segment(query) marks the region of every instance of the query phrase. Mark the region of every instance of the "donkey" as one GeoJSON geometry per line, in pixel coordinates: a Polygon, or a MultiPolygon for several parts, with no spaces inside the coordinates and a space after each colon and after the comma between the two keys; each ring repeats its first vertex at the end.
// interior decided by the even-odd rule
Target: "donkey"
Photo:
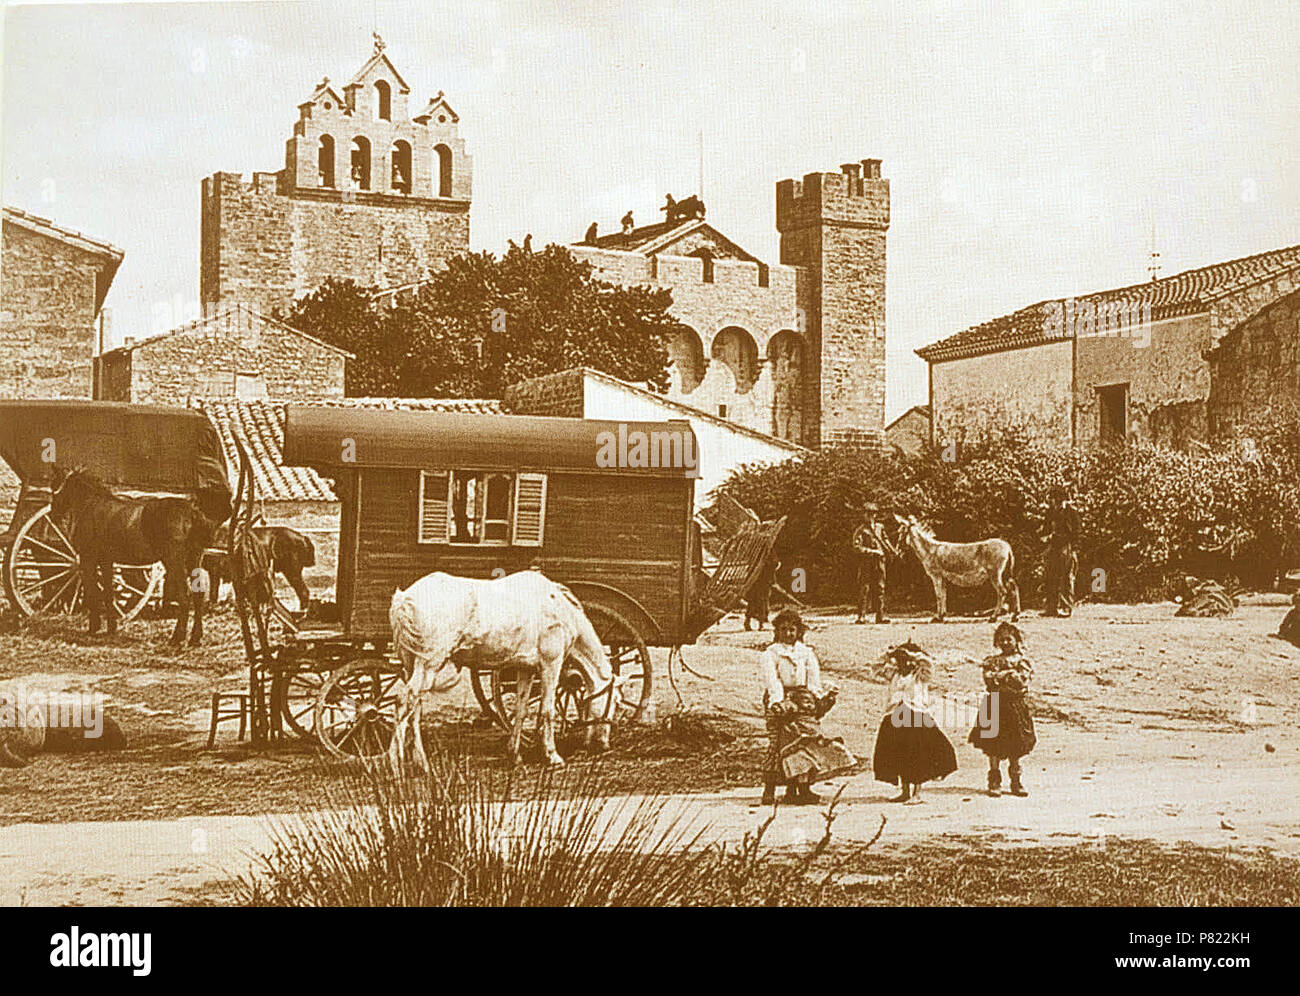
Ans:
{"type": "Polygon", "coordinates": [[[401,660],[407,692],[400,706],[389,757],[393,767],[400,772],[405,757],[407,730],[413,727],[417,761],[428,769],[420,732],[421,696],[426,690],[446,691],[456,683],[460,666],[519,667],[522,676],[517,691],[517,711],[510,738],[510,756],[515,764],[520,760],[520,738],[534,678],[540,679],[539,732],[547,762],[555,767],[565,764],[555,747],[554,730],[556,691],[567,662],[579,667],[591,693],[582,701],[588,747],[594,733],[598,750],[609,749],[608,711],[614,695],[614,677],[608,655],[580,603],[567,588],[530,569],[495,579],[479,580],[433,572],[394,594],[390,611],[393,644],[401,660]]]}
{"type": "Polygon", "coordinates": [[[117,633],[118,615],[113,600],[113,563],[163,563],[165,572],[163,593],[167,605],[176,607],[177,621],[169,642],[178,646],[185,640],[191,600],[194,608],[194,622],[188,644],[196,646],[201,642],[204,595],[207,586],[199,570],[203,550],[211,544],[215,524],[203,514],[196,499],[184,497],[130,498],[115,496],[95,475],[81,468],[66,473],[55,467],[51,511],[56,520],[71,522],[71,542],[79,557],[90,635],[98,634],[103,617],[110,635],[117,633]]]}
{"type": "Polygon", "coordinates": [[[931,621],[942,622],[946,616],[946,585],[950,583],[964,587],[973,587],[987,582],[994,588],[995,601],[991,616],[995,619],[1001,614],[1004,604],[1011,602],[1013,613],[1019,614],[1019,599],[1014,580],[1014,556],[1010,543],[996,538],[970,543],[955,543],[937,540],[931,531],[920,524],[914,516],[894,516],[900,527],[900,536],[915,552],[934,587],[938,610],[931,621]]]}

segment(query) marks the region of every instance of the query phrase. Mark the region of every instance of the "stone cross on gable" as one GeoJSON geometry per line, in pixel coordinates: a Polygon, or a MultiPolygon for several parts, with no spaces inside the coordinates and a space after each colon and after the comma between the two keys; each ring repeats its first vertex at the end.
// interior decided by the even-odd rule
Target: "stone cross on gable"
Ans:
{"type": "Polygon", "coordinates": [[[374,41],[374,46],[375,54],[379,54],[383,52],[386,46],[381,36],[375,31],[372,35],[374,41]]]}

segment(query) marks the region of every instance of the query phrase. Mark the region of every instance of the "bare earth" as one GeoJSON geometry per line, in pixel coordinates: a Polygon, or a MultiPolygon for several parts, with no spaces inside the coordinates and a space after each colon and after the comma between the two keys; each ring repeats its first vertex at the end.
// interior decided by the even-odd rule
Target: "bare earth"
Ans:
{"type": "MultiPolygon", "coordinates": [[[[839,841],[868,840],[888,817],[878,848],[895,849],[943,838],[976,837],[1005,843],[1065,844],[1120,836],[1300,856],[1300,734],[1300,650],[1268,636],[1286,611],[1282,596],[1257,596],[1224,620],[1175,619],[1173,605],[1082,606],[1070,620],[1021,619],[1036,674],[1031,697],[1040,743],[1025,765],[1028,799],[984,795],[984,757],[965,742],[966,723],[946,731],[957,748],[960,769],[943,782],[927,786],[920,805],[889,804],[892,788],[873,781],[869,769],[822,786],[825,795],[844,787],[834,831],[839,841]]],[[[205,699],[213,687],[237,687],[239,655],[227,617],[203,651],[169,656],[156,648],[164,624],[139,623],[110,645],[51,630],[0,635],[0,675],[7,684],[104,691],[133,739],[132,749],[112,757],[50,755],[19,771],[0,771],[0,900],[7,904],[184,903],[207,882],[243,869],[267,840],[267,812],[308,809],[328,772],[305,750],[256,754],[234,745],[233,727],[223,728],[219,752],[199,752],[206,735],[205,699]]],[[[605,762],[626,775],[627,792],[667,793],[716,839],[737,839],[772,813],[757,806],[762,743],[756,675],[757,652],[771,637],[742,632],[732,616],[686,653],[687,664],[707,679],[679,672],[676,684],[690,710],[731,720],[743,734],[732,747],[697,757],[652,759],[619,752],[605,762]]],[[[914,616],[883,626],[855,626],[843,616],[812,617],[810,639],[842,695],[824,727],[867,760],[884,704],[884,687],[871,668],[890,644],[912,637],[937,656],[934,691],[973,704],[980,688],[977,661],[991,651],[991,628],[987,620],[929,624],[914,616]]],[[[815,840],[824,824],[817,808],[782,809],[766,840],[778,846],[815,840]]],[[[662,715],[678,707],[672,686],[662,679],[656,689],[662,715]]],[[[448,714],[468,703],[463,686],[450,695],[448,714]]],[[[666,656],[656,650],[655,662],[662,676],[666,656]]]]}

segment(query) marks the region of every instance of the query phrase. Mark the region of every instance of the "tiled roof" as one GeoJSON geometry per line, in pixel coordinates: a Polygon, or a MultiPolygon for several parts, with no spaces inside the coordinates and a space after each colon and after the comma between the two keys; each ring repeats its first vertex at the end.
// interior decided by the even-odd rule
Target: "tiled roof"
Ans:
{"type": "MultiPolygon", "coordinates": [[[[221,437],[235,482],[239,459],[233,440],[239,439],[249,454],[258,499],[265,501],[333,502],[338,500],[329,482],[310,468],[284,466],[282,462],[286,402],[219,398],[195,398],[191,403],[213,423],[221,437]]],[[[341,398],[307,402],[312,405],[395,410],[456,412],[483,414],[502,414],[500,402],[493,400],[459,399],[341,398]]]]}
{"type": "MultiPolygon", "coordinates": [[[[1191,270],[1165,278],[1074,298],[1077,303],[1094,305],[1118,301],[1150,307],[1152,320],[1195,313],[1217,298],[1300,267],[1300,244],[1191,270]]],[[[1047,317],[1057,306],[1064,307],[1066,298],[1043,301],[996,319],[973,326],[915,351],[923,359],[933,362],[1041,344],[1060,340],[1049,335],[1047,317]]]]}

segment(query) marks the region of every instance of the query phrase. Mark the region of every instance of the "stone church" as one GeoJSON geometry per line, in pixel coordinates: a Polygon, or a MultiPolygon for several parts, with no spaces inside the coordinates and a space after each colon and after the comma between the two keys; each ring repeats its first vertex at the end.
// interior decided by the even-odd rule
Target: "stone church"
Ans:
{"type": "MultiPolygon", "coordinates": [[[[663,222],[591,239],[568,247],[610,283],[668,288],[685,331],[671,345],[671,399],[708,415],[807,448],[836,440],[879,446],[884,428],[885,330],[885,242],[889,219],[889,181],[881,176],[880,160],[865,160],[776,185],[776,225],[781,234],[780,264],[764,263],[704,220],[704,207],[669,214],[663,222]]],[[[468,250],[473,163],[459,134],[459,118],[440,92],[413,114],[409,87],[378,41],[368,62],[340,89],[324,78],[298,109],[282,170],[252,175],[218,172],[203,180],[200,297],[208,314],[240,303],[266,316],[335,275],[388,291],[388,299],[417,287],[452,256],[468,250]]]]}

